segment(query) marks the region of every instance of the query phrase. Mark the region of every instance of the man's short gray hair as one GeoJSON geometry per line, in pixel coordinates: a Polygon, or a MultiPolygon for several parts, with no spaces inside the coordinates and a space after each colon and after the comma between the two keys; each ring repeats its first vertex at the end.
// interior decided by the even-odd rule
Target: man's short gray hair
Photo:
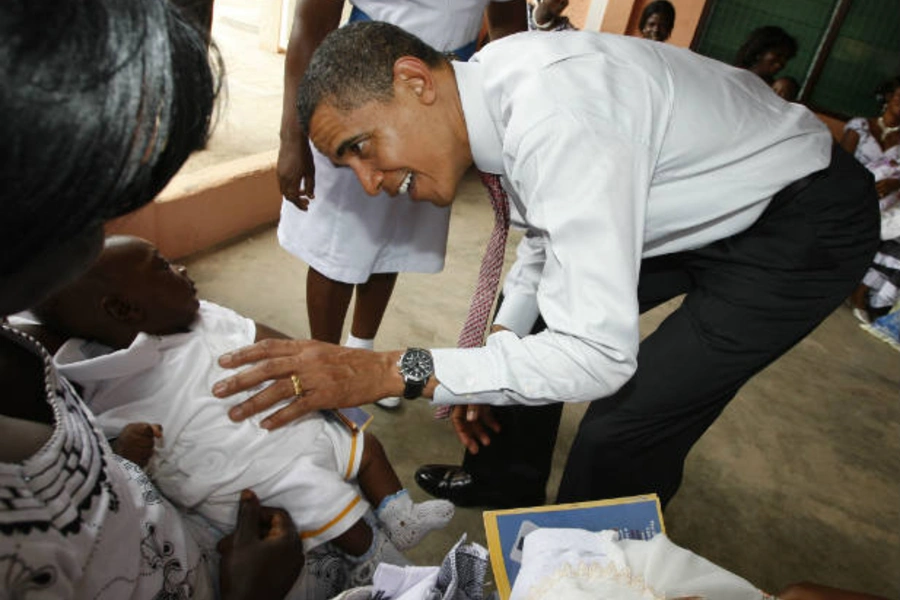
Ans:
{"type": "Polygon", "coordinates": [[[418,58],[432,68],[449,63],[447,57],[415,36],[391,24],[374,21],[364,21],[349,24],[330,33],[316,50],[299,86],[297,104],[300,122],[306,132],[315,109],[325,101],[339,110],[346,111],[353,110],[370,101],[389,102],[393,97],[393,65],[402,56],[412,56],[418,58]]]}

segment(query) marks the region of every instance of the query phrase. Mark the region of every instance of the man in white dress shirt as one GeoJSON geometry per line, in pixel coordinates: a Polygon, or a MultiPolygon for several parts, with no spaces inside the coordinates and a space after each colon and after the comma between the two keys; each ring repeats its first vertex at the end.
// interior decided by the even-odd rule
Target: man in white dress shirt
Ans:
{"type": "MultiPolygon", "coordinates": [[[[291,394],[289,376],[296,373],[310,391],[262,424],[274,428],[312,409],[368,403],[388,394],[431,396],[436,404],[457,404],[455,422],[460,439],[473,453],[486,441],[487,405],[537,406],[553,402],[592,402],[573,445],[557,500],[563,502],[656,492],[665,504],[678,489],[687,452],[746,381],[800,340],[848,296],[872,257],[878,240],[877,200],[870,176],[834,144],[827,129],[807,108],[782,101],[757,77],[683,49],[633,38],[584,32],[518,35],[493,43],[467,63],[449,63],[428,46],[389,25],[369,23],[347,27],[323,41],[300,87],[300,116],[315,146],[335,163],[353,168],[368,193],[406,191],[412,199],[444,206],[453,202],[459,181],[471,166],[499,175],[528,231],[504,287],[505,299],[485,348],[432,350],[433,373],[421,351],[370,353],[344,351],[314,342],[288,341],[240,350],[223,358],[226,366],[258,362],[256,366],[215,386],[220,397],[273,377],[281,380],[231,412],[239,420],[291,394]],[[684,303],[639,345],[638,314],[682,293],[684,303]],[[368,77],[350,76],[356,56],[367,61],[368,77]],[[528,335],[539,313],[548,324],[544,332],[528,335]]],[[[534,443],[535,433],[518,443],[534,443]]]]}

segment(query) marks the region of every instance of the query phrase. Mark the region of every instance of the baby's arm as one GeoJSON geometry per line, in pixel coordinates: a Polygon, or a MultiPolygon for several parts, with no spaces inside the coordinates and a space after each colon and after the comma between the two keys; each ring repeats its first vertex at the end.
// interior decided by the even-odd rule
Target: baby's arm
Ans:
{"type": "Polygon", "coordinates": [[[121,432],[111,443],[112,448],[115,453],[143,468],[147,465],[154,452],[155,440],[162,437],[162,425],[140,422],[127,424],[121,432]]]}

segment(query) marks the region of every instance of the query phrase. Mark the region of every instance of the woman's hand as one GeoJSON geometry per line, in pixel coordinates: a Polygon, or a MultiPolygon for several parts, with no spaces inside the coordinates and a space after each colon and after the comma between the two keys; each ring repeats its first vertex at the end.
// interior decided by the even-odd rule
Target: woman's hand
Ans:
{"type": "Polygon", "coordinates": [[[261,598],[283,599],[293,585],[300,573],[304,563],[302,544],[296,528],[288,513],[281,509],[262,506],[252,490],[244,490],[241,495],[236,528],[234,532],[220,541],[217,548],[222,556],[220,568],[220,587],[223,600],[237,600],[261,598]]]}
{"type": "Polygon", "coordinates": [[[142,422],[130,423],[124,427],[119,435],[111,444],[113,451],[120,456],[134,463],[142,468],[146,467],[154,452],[156,438],[160,439],[163,433],[161,425],[142,422]]]}
{"type": "Polygon", "coordinates": [[[312,340],[292,340],[268,339],[224,355],[218,360],[221,367],[233,369],[252,364],[248,369],[214,384],[213,392],[217,397],[224,398],[243,391],[250,390],[262,383],[272,381],[270,385],[231,409],[228,416],[235,421],[240,421],[265,410],[284,400],[290,400],[289,404],[263,419],[261,426],[267,429],[275,429],[316,410],[358,406],[373,402],[384,397],[402,395],[403,383],[396,364],[402,352],[373,352],[369,350],[354,349],[312,340]],[[293,375],[301,389],[297,395],[293,375]]]}
{"type": "Polygon", "coordinates": [[[451,420],[459,440],[471,454],[477,454],[481,446],[486,446],[490,444],[490,435],[489,430],[499,434],[500,425],[494,417],[489,405],[471,404],[469,405],[458,405],[454,407],[451,416],[451,420]]]}
{"type": "Polygon", "coordinates": [[[900,179],[892,178],[878,180],[875,185],[879,198],[883,198],[897,190],[900,189],[900,179]]]}

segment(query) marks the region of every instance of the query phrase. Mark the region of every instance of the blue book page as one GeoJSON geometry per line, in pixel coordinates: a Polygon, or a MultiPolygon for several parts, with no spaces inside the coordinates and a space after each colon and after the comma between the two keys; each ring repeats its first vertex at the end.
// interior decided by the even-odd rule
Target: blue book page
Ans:
{"type": "Polygon", "coordinates": [[[353,432],[362,431],[366,428],[373,418],[371,414],[360,408],[356,407],[348,408],[334,409],[323,411],[326,417],[336,419],[353,432]]]}
{"type": "Polygon", "coordinates": [[[511,511],[494,511],[485,514],[486,524],[490,530],[489,520],[495,520],[497,536],[488,535],[489,548],[495,572],[500,564],[505,572],[505,583],[500,573],[495,573],[499,589],[505,591],[507,596],[519,572],[524,537],[534,529],[547,527],[583,529],[593,531],[612,529],[618,531],[621,538],[648,540],[664,530],[657,497],[653,495],[626,500],[620,503],[586,503],[558,506],[550,506],[535,510],[530,509],[511,511]],[[498,551],[501,556],[495,556],[498,551]]]}

